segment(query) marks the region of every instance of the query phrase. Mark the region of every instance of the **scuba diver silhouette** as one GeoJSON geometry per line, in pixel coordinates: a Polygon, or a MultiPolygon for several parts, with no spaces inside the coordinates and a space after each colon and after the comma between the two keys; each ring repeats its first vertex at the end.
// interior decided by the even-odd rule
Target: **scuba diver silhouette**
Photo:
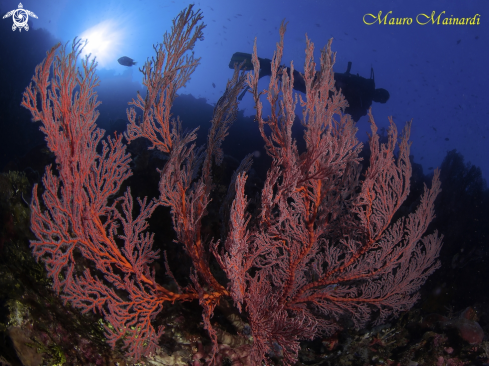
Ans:
{"type": "MultiPolygon", "coordinates": [[[[373,102],[386,103],[390,96],[388,90],[381,88],[375,89],[374,72],[371,67],[371,74],[369,79],[356,75],[350,73],[352,62],[348,62],[348,66],[345,73],[334,73],[335,85],[336,89],[341,91],[349,105],[345,110],[345,114],[350,114],[353,120],[357,122],[361,117],[366,115],[372,103],[373,102]]],[[[235,64],[241,64],[244,60],[243,70],[253,70],[252,60],[251,62],[252,55],[248,53],[236,52],[232,57],[228,67],[234,69],[235,64]]],[[[258,58],[260,63],[260,69],[259,78],[271,75],[271,64],[272,60],[264,58],[258,58]]],[[[305,83],[302,74],[294,69],[294,83],[293,88],[298,91],[305,93],[305,83]]],[[[239,97],[240,101],[248,89],[248,86],[239,97]]],[[[286,67],[287,70],[290,75],[290,68],[286,67]]]]}

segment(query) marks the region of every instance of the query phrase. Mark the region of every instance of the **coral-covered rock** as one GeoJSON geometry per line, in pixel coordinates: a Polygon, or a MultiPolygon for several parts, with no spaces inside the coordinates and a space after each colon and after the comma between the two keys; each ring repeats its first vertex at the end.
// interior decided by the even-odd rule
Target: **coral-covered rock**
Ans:
{"type": "Polygon", "coordinates": [[[476,320],[476,315],[474,309],[469,307],[463,311],[459,318],[452,319],[441,322],[442,327],[447,328],[454,328],[458,330],[460,337],[472,345],[480,344],[483,340],[484,334],[483,330],[479,324],[476,320]]]}

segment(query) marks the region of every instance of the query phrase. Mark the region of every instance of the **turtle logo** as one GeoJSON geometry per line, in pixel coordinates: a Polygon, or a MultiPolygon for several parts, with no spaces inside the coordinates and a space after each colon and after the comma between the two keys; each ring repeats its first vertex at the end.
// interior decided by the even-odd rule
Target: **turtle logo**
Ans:
{"type": "Polygon", "coordinates": [[[19,3],[18,8],[11,11],[7,13],[3,16],[3,19],[12,16],[14,24],[13,23],[12,30],[15,31],[18,27],[19,33],[23,27],[27,32],[29,29],[28,23],[27,25],[29,15],[37,19],[38,18],[33,12],[26,10],[23,9],[23,7],[22,3],[19,3]]]}

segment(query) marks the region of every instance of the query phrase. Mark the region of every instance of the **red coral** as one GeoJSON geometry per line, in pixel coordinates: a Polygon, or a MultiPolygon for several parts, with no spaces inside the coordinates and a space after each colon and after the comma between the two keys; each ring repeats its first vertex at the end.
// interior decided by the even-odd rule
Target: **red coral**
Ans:
{"type": "Polygon", "coordinates": [[[281,38],[272,62],[272,74],[268,90],[260,93],[258,89],[259,65],[255,44],[253,59],[255,70],[247,79],[254,96],[257,112],[256,118],[268,153],[273,159],[261,196],[261,213],[254,225],[248,225],[244,187],[247,176],[241,173],[236,181],[236,197],[231,210],[230,231],[220,261],[230,280],[230,291],[239,309],[245,303],[253,333],[255,363],[278,346],[283,353],[285,365],[295,363],[300,339],[312,339],[318,333],[330,334],[339,327],[340,318],[348,316],[359,328],[375,314],[375,324],[382,323],[388,317],[409,309],[419,297],[417,290],[439,265],[436,261],[443,239],[436,233],[422,237],[434,215],[434,201],[440,189],[439,172],[435,172],[431,189],[426,188],[416,212],[392,223],[394,215],[408,196],[411,165],[409,158],[409,143],[410,122],[406,125],[398,146],[396,127],[392,120],[387,144],[380,144],[373,116],[369,113],[372,132],[369,142],[371,154],[370,165],[361,183],[358,178],[361,145],[355,137],[356,129],[350,117],[340,112],[347,105],[342,95],[335,90],[332,67],[335,59],[329,45],[321,54],[320,71],[316,71],[313,56],[314,45],[307,39],[305,70],[306,100],[300,99],[304,117],[306,151],[300,154],[291,132],[297,100],[293,93],[293,63],[289,72],[280,66],[285,28],[283,24],[280,31],[281,38]],[[266,121],[262,116],[262,104],[260,97],[265,92],[273,112],[266,121]],[[397,158],[393,155],[397,145],[399,150],[397,158]]]}
{"type": "MultiPolygon", "coordinates": [[[[272,62],[272,75],[266,95],[272,111],[267,121],[262,116],[263,107],[258,89],[259,65],[255,47],[253,58],[254,70],[247,79],[255,100],[258,125],[267,152],[273,160],[262,191],[259,214],[253,221],[247,210],[245,187],[250,158],[246,159],[234,177],[230,193],[236,195],[230,209],[223,247],[219,253],[219,241],[206,243],[202,236],[202,219],[206,215],[212,189],[212,165],[222,162],[221,144],[237,114],[237,98],[244,86],[245,76],[236,69],[215,109],[206,149],[195,149],[196,132],[182,133],[179,122],[170,123],[170,111],[177,89],[185,85],[199,61],[186,54],[202,36],[201,12],[194,13],[191,5],[173,21],[172,32],[165,34],[163,45],[155,48],[157,57],[143,66],[144,84],[148,89],[147,98],[137,97],[128,111],[129,126],[126,138],[130,141],[142,136],[151,142],[151,146],[170,156],[162,169],[158,200],[137,199],[139,210],[134,210],[134,202],[129,189],[120,197],[114,198],[124,181],[132,174],[129,167],[130,158],[120,136],[102,141],[104,132],[96,127],[97,110],[95,65],[85,58],[81,74],[75,66],[82,48],[79,41],[74,41],[72,53],[55,55],[56,45],[36,69],[32,84],[26,90],[22,103],[42,125],[49,148],[56,156],[58,176],[48,166],[44,177],[43,212],[35,186],[32,204],[32,229],[38,239],[31,243],[35,257],[43,259],[57,291],[63,291],[63,298],[84,311],[98,311],[106,318],[106,336],[113,346],[122,338],[128,354],[136,360],[155,351],[163,328],[155,329],[151,324],[166,302],[198,300],[203,309],[203,323],[214,343],[207,362],[217,362],[218,336],[211,323],[214,310],[223,296],[232,296],[239,311],[246,309],[254,342],[251,352],[249,346],[224,352],[238,362],[242,358],[260,364],[267,354],[281,357],[289,365],[296,361],[300,341],[322,333],[329,334],[340,327],[341,318],[349,317],[358,328],[375,316],[375,324],[410,308],[418,298],[417,290],[438,266],[436,261],[442,240],[437,234],[423,235],[434,216],[433,203],[440,189],[439,172],[435,172],[431,189],[426,188],[417,211],[392,223],[394,216],[408,195],[411,166],[409,158],[410,123],[406,124],[398,145],[397,129],[392,119],[387,144],[380,144],[376,126],[371,113],[370,164],[361,182],[359,152],[362,146],[355,136],[357,130],[350,117],[342,113],[347,103],[334,86],[333,67],[335,56],[331,51],[331,41],[321,54],[320,71],[316,71],[313,43],[307,40],[304,80],[306,85],[306,99],[293,94],[293,64],[289,75],[280,65],[285,25],[280,28],[281,39],[272,62]],[[184,247],[192,262],[190,284],[173,292],[157,283],[151,264],[160,254],[152,249],[153,235],[146,232],[148,218],[159,205],[170,207],[177,241],[184,247]],[[292,136],[295,108],[299,100],[303,109],[306,151],[300,153],[292,136]],[[229,279],[228,289],[215,278],[209,262],[208,245],[229,279]],[[76,269],[87,262],[92,263],[80,274],[76,269]]],[[[168,274],[174,279],[167,262],[168,274]]]]}

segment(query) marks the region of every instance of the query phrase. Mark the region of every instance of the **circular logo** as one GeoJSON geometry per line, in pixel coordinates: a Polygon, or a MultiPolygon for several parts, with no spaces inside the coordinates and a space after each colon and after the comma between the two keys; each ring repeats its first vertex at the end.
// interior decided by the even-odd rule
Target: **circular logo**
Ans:
{"type": "Polygon", "coordinates": [[[28,19],[28,15],[26,11],[23,9],[18,9],[14,11],[13,18],[14,26],[16,26],[19,28],[23,28],[27,26],[28,19]]]}

